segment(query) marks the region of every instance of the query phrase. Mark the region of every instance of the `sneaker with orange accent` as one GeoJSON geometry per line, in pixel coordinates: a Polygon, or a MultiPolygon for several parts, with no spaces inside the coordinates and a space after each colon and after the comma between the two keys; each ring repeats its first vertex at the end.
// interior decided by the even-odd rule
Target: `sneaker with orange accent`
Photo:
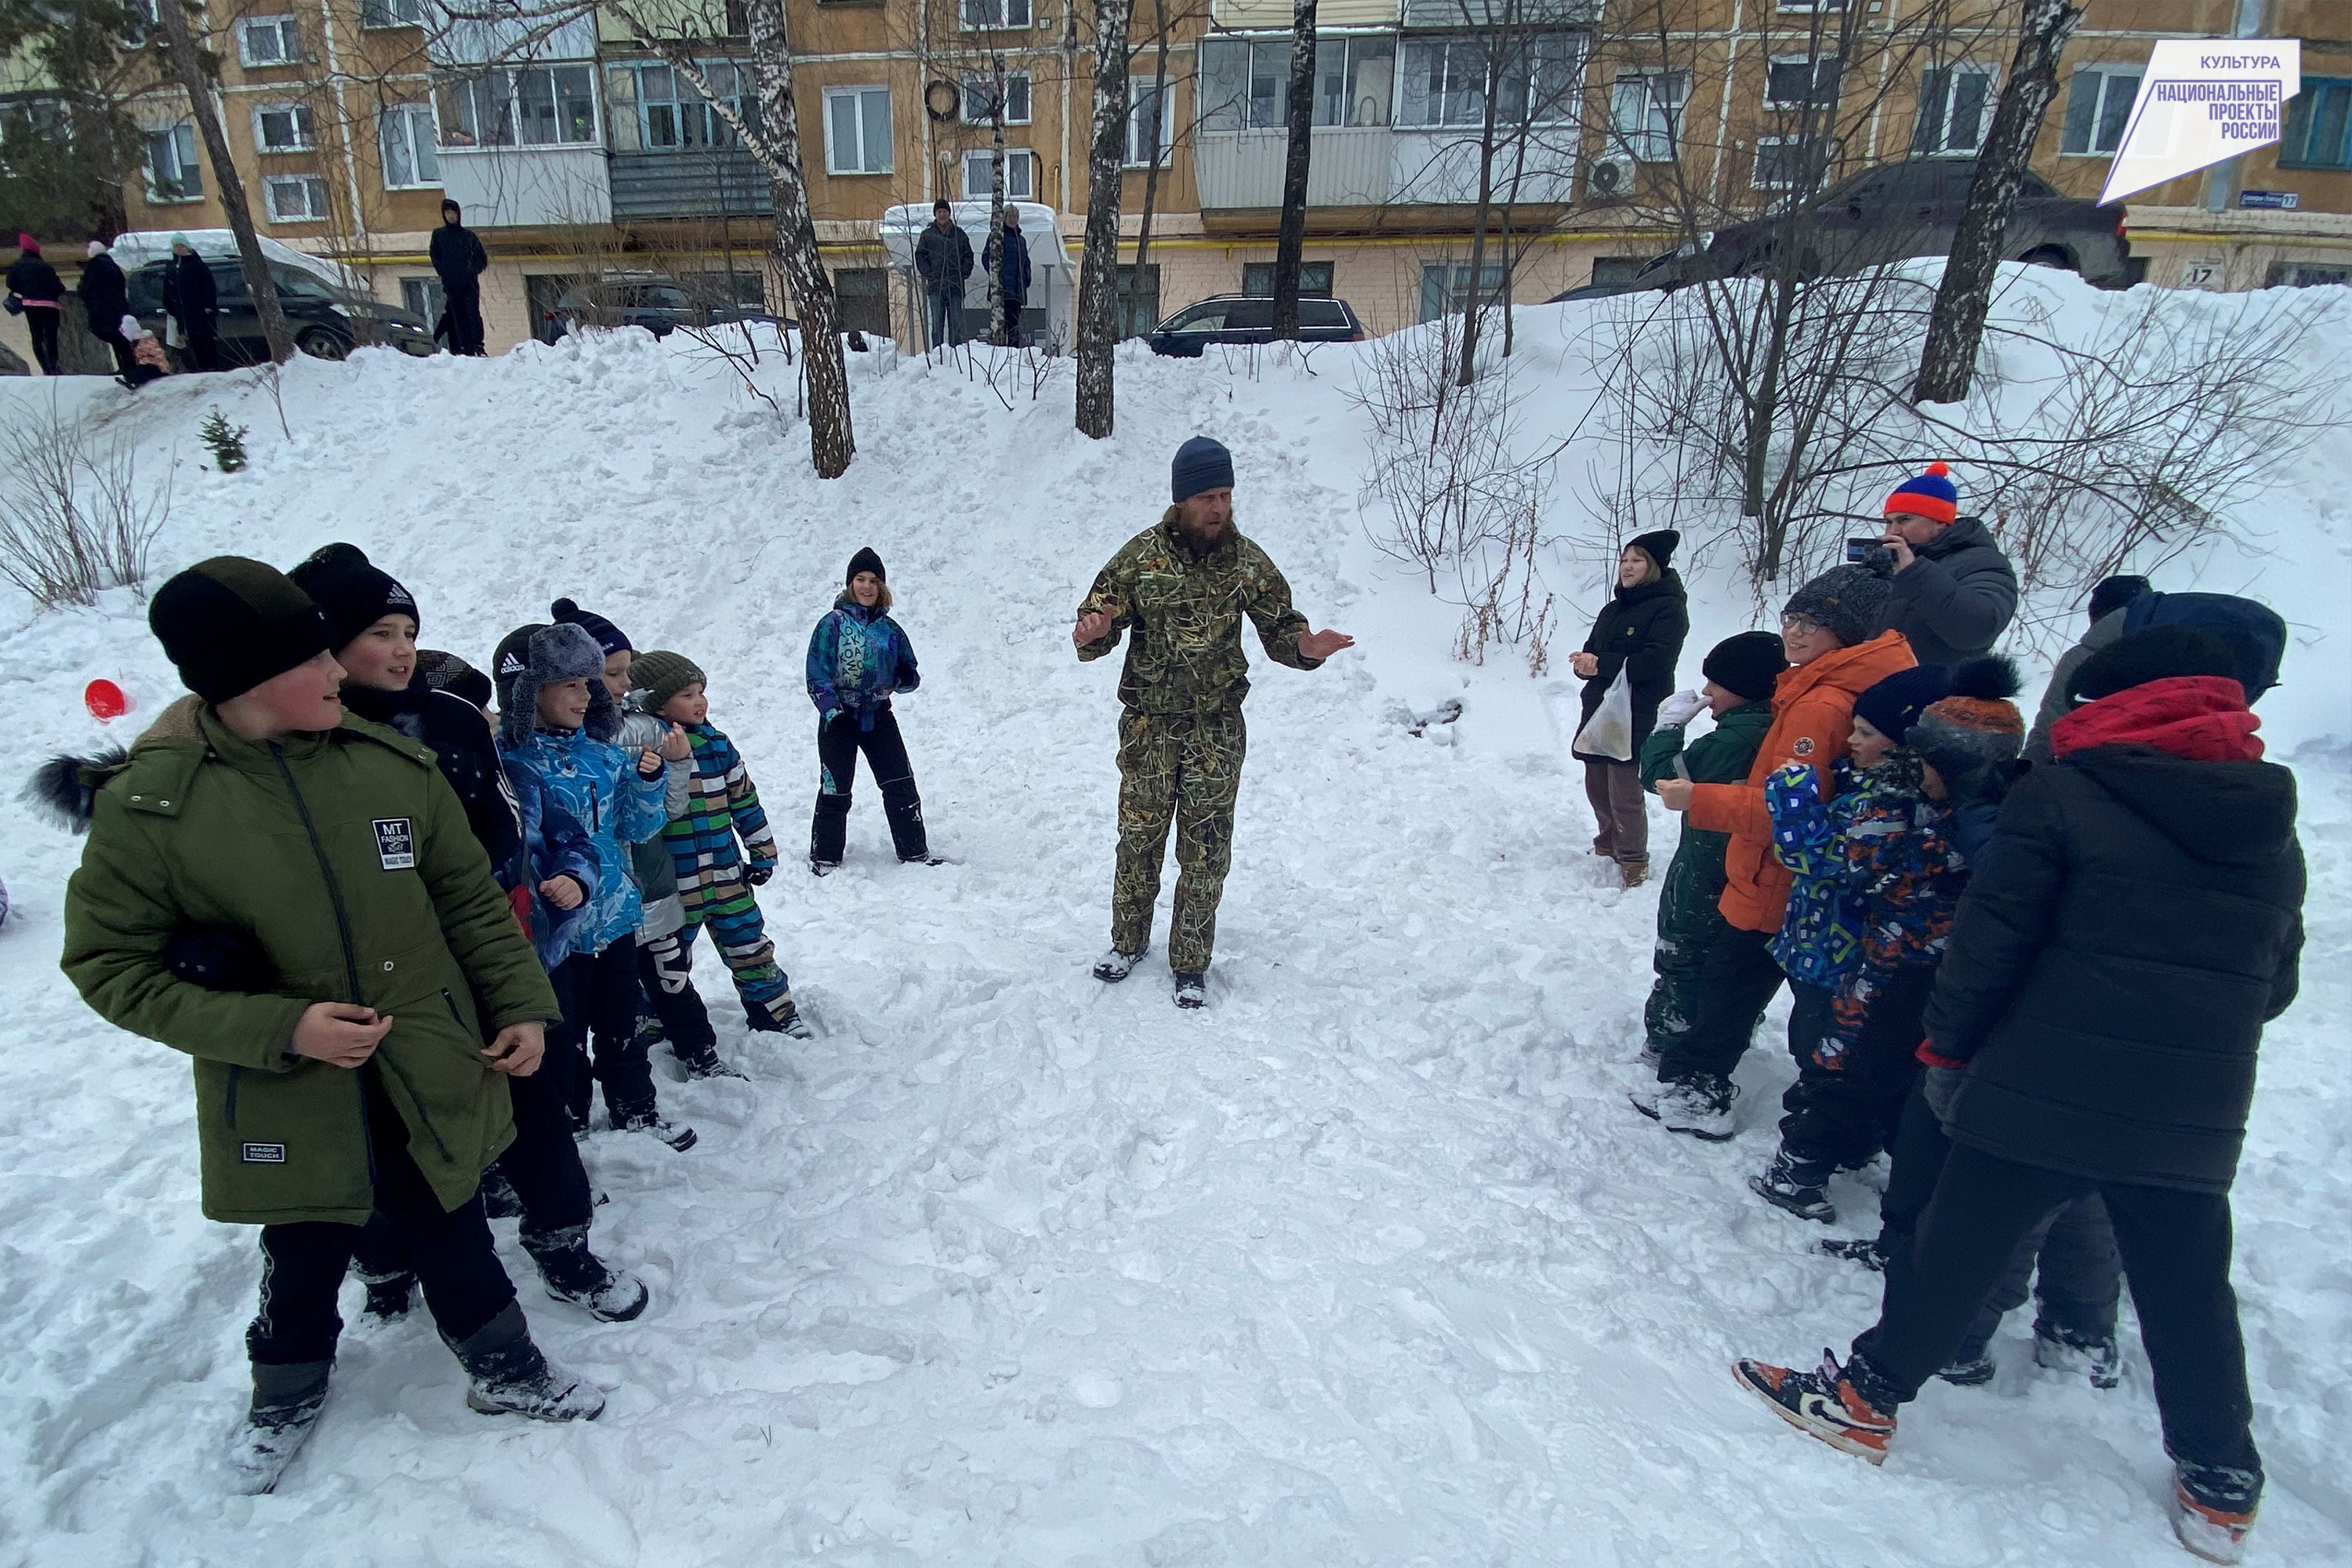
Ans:
{"type": "Polygon", "coordinates": [[[1826,1348],[1820,1370],[1809,1373],[1745,1359],[1735,1363],[1734,1373],[1740,1385],[1758,1395],[1791,1426],[1832,1447],[1877,1465],[1882,1464],[1897,1425],[1895,1413],[1875,1408],[1855,1387],[1846,1369],[1842,1368],[1826,1348]]]}
{"type": "Polygon", "coordinates": [[[2171,1510],[2172,1524],[2177,1537],[2189,1552],[2211,1563],[2231,1564],[2240,1561],[2245,1538],[2258,1512],[2261,1480],[2260,1473],[2230,1467],[2181,1465],[2177,1467],[2171,1510]]]}

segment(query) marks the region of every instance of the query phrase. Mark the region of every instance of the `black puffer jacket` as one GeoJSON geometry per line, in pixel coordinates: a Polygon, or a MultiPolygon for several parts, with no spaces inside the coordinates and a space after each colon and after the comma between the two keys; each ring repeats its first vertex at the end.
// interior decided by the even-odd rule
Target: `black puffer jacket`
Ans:
{"type": "Polygon", "coordinates": [[[404,691],[389,692],[347,683],[342,693],[347,709],[363,718],[387,726],[431,748],[439,770],[459,797],[474,836],[482,845],[502,888],[511,890],[519,876],[521,834],[518,806],[507,782],[493,735],[480,710],[456,695],[430,688],[420,669],[404,691]]]}
{"type": "Polygon", "coordinates": [[[2016,612],[2020,590],[2013,567],[1980,519],[1963,516],[1916,553],[1915,563],[1894,577],[1883,630],[1902,632],[1918,662],[1951,665],[1990,651],[2009,626],[2016,612]]]}
{"type": "Polygon", "coordinates": [[[59,276],[51,265],[37,252],[26,252],[8,268],[5,277],[7,290],[26,300],[61,302],[65,290],[59,276]]]}
{"type": "Polygon", "coordinates": [[[209,265],[201,255],[175,256],[164,267],[163,303],[166,310],[179,324],[184,333],[192,336],[216,336],[217,285],[209,265]]]}
{"type": "MultiPolygon", "coordinates": [[[[1598,671],[1585,682],[1581,700],[1582,721],[1589,721],[1622,668],[1627,672],[1633,711],[1632,753],[1634,757],[1654,727],[1658,705],[1674,689],[1676,663],[1688,630],[1686,595],[1679,576],[1670,568],[1654,580],[1629,589],[1621,587],[1598,616],[1582,650],[1599,658],[1598,671]]],[[[1578,752],[1574,754],[1586,761],[1617,761],[1578,752]]]]}
{"type": "Polygon", "coordinates": [[[76,289],[83,301],[89,329],[94,335],[109,338],[118,333],[121,318],[129,312],[126,276],[110,253],[102,251],[85,261],[76,289]]]}
{"type": "Polygon", "coordinates": [[[2263,762],[2190,762],[2143,745],[2101,745],[2035,769],[2013,788],[1961,904],[1926,1020],[1932,1050],[1969,1064],[1946,1121],[1952,1139],[2008,1159],[2099,1180],[2214,1193],[2229,1190],[2241,1150],[2263,1026],[2296,994],[2305,868],[2294,834],[2295,784],[2288,769],[2263,762]]]}

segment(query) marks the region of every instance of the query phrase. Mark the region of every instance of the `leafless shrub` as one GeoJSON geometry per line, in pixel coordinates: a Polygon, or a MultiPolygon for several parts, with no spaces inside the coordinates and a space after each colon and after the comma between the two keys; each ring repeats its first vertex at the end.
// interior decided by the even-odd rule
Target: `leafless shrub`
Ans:
{"type": "Polygon", "coordinates": [[[151,544],[168,519],[172,504],[169,479],[160,488],[140,482],[133,448],[124,436],[105,437],[89,420],[66,415],[53,398],[47,412],[0,427],[0,575],[45,605],[90,605],[108,587],[127,586],[142,591],[151,544]]]}

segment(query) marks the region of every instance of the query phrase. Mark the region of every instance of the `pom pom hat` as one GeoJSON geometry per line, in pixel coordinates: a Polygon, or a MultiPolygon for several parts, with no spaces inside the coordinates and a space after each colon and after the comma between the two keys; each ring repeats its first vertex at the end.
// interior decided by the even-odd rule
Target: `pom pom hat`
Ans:
{"type": "Polygon", "coordinates": [[[1924,472],[1896,487],[1884,503],[1884,515],[1914,514],[1946,525],[1955,521],[1958,514],[1956,488],[1949,479],[1948,465],[1940,461],[1929,463],[1924,472]]]}
{"type": "Polygon", "coordinates": [[[1981,656],[1956,664],[1949,672],[1949,694],[1926,707],[1911,728],[1906,743],[1949,782],[1979,767],[2009,763],[2021,752],[2026,729],[2021,713],[2011,700],[2021,688],[2015,663],[2002,656],[1981,656]]]}

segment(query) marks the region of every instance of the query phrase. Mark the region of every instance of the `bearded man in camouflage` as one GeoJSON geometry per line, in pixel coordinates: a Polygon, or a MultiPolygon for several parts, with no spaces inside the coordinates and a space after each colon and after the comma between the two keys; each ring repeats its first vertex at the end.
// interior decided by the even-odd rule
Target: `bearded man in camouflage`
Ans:
{"type": "Polygon", "coordinates": [[[1239,624],[1248,615],[1269,658],[1297,669],[1312,670],[1354,640],[1336,631],[1315,632],[1293,606],[1288,584],[1263,551],[1233,526],[1233,461],[1224,446],[1197,436],[1180,447],[1171,466],[1172,504],[1157,524],[1133,539],[1102,569],[1079,609],[1073,637],[1082,662],[1109,654],[1130,626],[1134,632],[1120,680],[1118,845],[1113,892],[1111,949],[1092,971],[1103,982],[1123,981],[1148,947],[1170,825],[1175,823],[1179,874],[1169,947],[1178,1007],[1202,1007],[1223,881],[1230,867],[1232,828],[1245,745],[1242,704],[1249,688],[1239,624]]]}

